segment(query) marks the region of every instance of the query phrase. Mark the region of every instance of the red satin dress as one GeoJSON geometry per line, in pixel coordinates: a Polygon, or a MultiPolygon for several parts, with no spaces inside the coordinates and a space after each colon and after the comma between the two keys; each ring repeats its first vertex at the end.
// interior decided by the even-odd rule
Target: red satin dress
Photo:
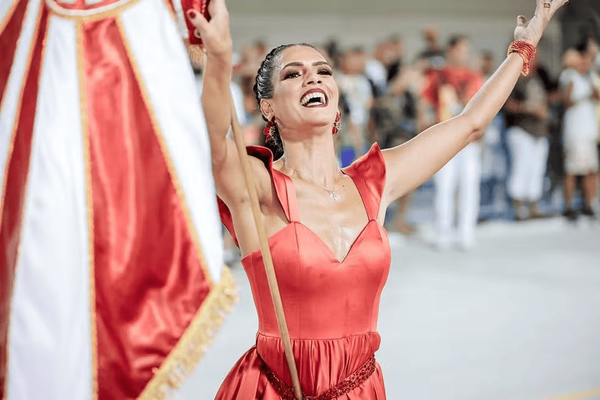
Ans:
{"type": "MultiPolygon", "coordinates": [[[[327,245],[313,232],[300,222],[293,181],[286,175],[272,168],[272,153],[264,147],[248,147],[248,153],[262,160],[270,172],[278,198],[289,222],[287,226],[270,237],[269,241],[303,393],[308,396],[317,396],[342,381],[366,363],[380,347],[380,335],[376,332],[380,295],[389,273],[391,256],[386,231],[376,220],[385,180],[385,163],[379,147],[375,144],[368,153],[342,171],[354,180],[370,219],[351,247],[345,259],[340,263],[327,245]]],[[[236,364],[225,379],[216,397],[219,400],[280,400],[279,396],[264,373],[263,363],[282,380],[291,386],[291,381],[271,299],[261,254],[258,250],[242,258],[242,263],[249,280],[258,314],[259,326],[256,343],[236,364]]],[[[351,400],[385,400],[385,391],[381,369],[377,363],[375,371],[364,383],[338,399],[351,400]]],[[[222,220],[235,239],[231,216],[225,204],[219,201],[222,220]]]]}

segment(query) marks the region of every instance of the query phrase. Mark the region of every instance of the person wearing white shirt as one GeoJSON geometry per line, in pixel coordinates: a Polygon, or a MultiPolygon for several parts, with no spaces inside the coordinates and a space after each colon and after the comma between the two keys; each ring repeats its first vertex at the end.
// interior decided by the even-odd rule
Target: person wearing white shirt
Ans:
{"type": "Polygon", "coordinates": [[[584,202],[581,209],[582,214],[593,217],[594,213],[592,207],[596,194],[596,175],[599,171],[598,148],[597,150],[598,123],[595,112],[596,103],[600,100],[600,91],[593,83],[597,76],[592,70],[594,55],[585,47],[577,50],[578,55],[572,51],[564,57],[572,60],[571,67],[564,70],[561,75],[559,81],[566,110],[563,122],[563,140],[565,152],[565,176],[564,180],[565,208],[564,216],[573,221],[578,217],[572,203],[575,190],[577,176],[583,176],[583,192],[584,202]]]}

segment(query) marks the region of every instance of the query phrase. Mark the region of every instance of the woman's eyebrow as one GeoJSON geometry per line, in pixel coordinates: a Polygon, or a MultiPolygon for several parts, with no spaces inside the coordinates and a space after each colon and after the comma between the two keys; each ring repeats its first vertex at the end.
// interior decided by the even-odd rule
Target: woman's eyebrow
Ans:
{"type": "MultiPolygon", "coordinates": [[[[286,64],[282,69],[282,70],[288,67],[294,66],[299,67],[303,66],[303,63],[299,62],[293,62],[286,64]]],[[[314,66],[324,65],[328,65],[330,64],[326,61],[318,61],[312,64],[314,66]]]]}

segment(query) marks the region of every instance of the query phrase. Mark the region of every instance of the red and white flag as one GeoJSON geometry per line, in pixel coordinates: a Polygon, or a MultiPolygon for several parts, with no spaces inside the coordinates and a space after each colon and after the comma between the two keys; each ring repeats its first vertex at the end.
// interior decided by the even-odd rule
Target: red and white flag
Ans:
{"type": "Polygon", "coordinates": [[[63,400],[160,398],[192,370],[235,298],[232,279],[222,261],[221,229],[215,200],[208,137],[187,54],[170,7],[164,0],[1,0],[0,5],[0,169],[3,173],[0,202],[0,400],[63,400]]]}

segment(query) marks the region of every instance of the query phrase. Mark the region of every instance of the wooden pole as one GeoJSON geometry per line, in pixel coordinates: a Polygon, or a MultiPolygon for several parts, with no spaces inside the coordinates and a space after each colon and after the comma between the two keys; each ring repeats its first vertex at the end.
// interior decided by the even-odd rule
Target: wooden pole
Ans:
{"type": "Polygon", "coordinates": [[[277,321],[283,344],[285,355],[288,365],[294,390],[294,394],[297,400],[303,400],[298,374],[293,355],[289,333],[287,326],[282,303],[267,237],[260,210],[254,179],[250,167],[246,148],[236,113],[234,105],[232,100],[231,105],[231,123],[238,152],[244,175],[253,214],[257,229],[263,261],[274,307],[277,321]]]}

